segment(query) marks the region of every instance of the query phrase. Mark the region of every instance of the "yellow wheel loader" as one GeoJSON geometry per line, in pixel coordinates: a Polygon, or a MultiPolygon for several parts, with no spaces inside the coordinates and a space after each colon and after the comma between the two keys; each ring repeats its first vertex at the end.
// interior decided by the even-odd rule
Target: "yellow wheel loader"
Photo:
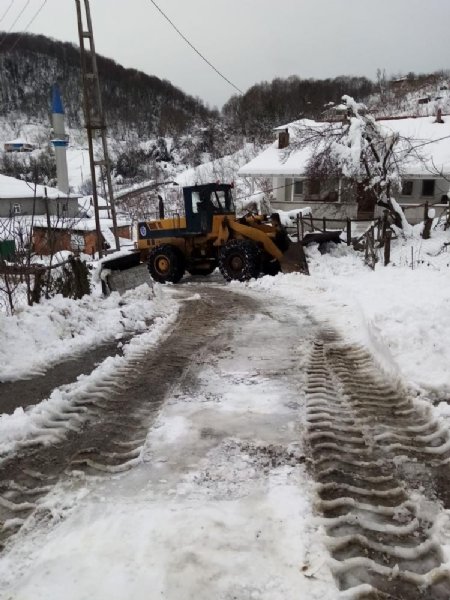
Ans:
{"type": "MultiPolygon", "coordinates": [[[[152,279],[160,283],[178,283],[187,271],[193,275],[209,275],[218,267],[226,281],[245,281],[263,274],[275,275],[279,272],[298,272],[309,273],[302,244],[291,241],[277,213],[268,217],[250,213],[240,218],[236,217],[232,193],[233,185],[213,183],[183,188],[184,206],[184,215],[175,214],[168,218],[139,222],[137,228],[136,251],[131,255],[105,260],[104,266],[113,277],[109,280],[108,285],[116,273],[145,262],[152,279]]],[[[129,287],[143,282],[127,272],[126,277],[131,277],[129,287]]]]}
{"type": "Polygon", "coordinates": [[[185,214],[157,220],[138,223],[138,234],[137,249],[141,252],[141,261],[146,261],[152,278],[159,283],[178,283],[187,270],[191,275],[210,275],[217,266],[226,280],[245,281],[263,274],[275,274],[279,272],[307,271],[302,245],[291,242],[276,213],[270,217],[249,214],[241,218],[236,218],[231,185],[211,183],[183,188],[185,214]]]}

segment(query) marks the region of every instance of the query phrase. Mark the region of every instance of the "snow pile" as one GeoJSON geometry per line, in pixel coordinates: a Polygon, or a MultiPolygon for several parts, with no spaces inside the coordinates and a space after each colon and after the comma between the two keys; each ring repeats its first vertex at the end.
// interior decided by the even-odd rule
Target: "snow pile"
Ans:
{"type": "Polygon", "coordinates": [[[90,348],[108,340],[145,330],[153,317],[164,310],[164,302],[161,298],[157,286],[153,290],[149,286],[143,285],[120,296],[117,292],[107,297],[86,296],[80,300],[74,300],[57,296],[40,304],[18,310],[14,317],[0,313],[0,381],[5,381],[24,378],[33,374],[42,374],[53,363],[90,348]]]}
{"type": "Polygon", "coordinates": [[[284,211],[280,209],[275,211],[275,212],[279,214],[280,218],[281,224],[286,227],[291,227],[296,224],[299,215],[306,216],[311,214],[311,207],[304,207],[306,208],[295,209],[288,211],[284,211]]]}
{"type": "MultiPolygon", "coordinates": [[[[0,456],[15,450],[31,438],[45,444],[57,443],[63,431],[54,429],[45,429],[55,417],[70,419],[65,412],[84,396],[87,397],[112,376],[123,366],[140,356],[143,346],[147,349],[156,344],[175,320],[178,312],[178,304],[166,296],[163,310],[159,306],[159,311],[151,304],[152,309],[147,306],[146,317],[154,316],[152,323],[148,325],[148,330],[132,338],[129,343],[123,346],[123,356],[108,357],[89,375],[80,375],[75,383],[54,390],[49,398],[27,409],[17,408],[12,415],[6,414],[0,415],[0,456]]],[[[81,416],[77,416],[76,425],[80,425],[81,416]]]]}
{"type": "Polygon", "coordinates": [[[450,337],[450,287],[448,282],[450,270],[450,254],[447,250],[450,239],[450,232],[434,232],[431,240],[414,239],[398,240],[393,245],[391,266],[385,267],[379,262],[374,272],[364,265],[361,255],[341,244],[329,253],[321,255],[315,246],[307,249],[311,277],[305,277],[298,274],[280,275],[275,278],[264,278],[250,284],[251,287],[271,289],[302,306],[311,316],[339,328],[345,338],[368,346],[385,369],[438,398],[447,399],[450,392],[450,378],[448,341],[450,337]]]}

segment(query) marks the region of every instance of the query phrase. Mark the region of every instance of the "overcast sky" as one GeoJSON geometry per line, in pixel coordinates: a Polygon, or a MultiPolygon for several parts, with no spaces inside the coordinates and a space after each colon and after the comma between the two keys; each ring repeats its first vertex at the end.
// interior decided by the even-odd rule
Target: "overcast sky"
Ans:
{"type": "MultiPolygon", "coordinates": [[[[450,0],[155,0],[200,51],[239,88],[245,91],[254,83],[294,74],[303,77],[325,78],[343,74],[375,77],[377,68],[385,68],[387,73],[425,72],[450,67],[450,0]]],[[[196,55],[161,16],[149,0],[91,0],[91,5],[97,51],[128,67],[133,67],[169,80],[190,94],[199,96],[211,105],[221,106],[233,93],[233,89],[196,55]]],[[[75,0],[47,0],[47,4],[29,30],[63,40],[77,42],[75,0]]],[[[22,31],[44,0],[29,0],[29,4],[13,30],[22,31]]],[[[12,8],[0,24],[0,29],[9,30],[27,0],[14,0],[12,8]]],[[[12,1],[0,0],[0,17],[12,1]]]]}

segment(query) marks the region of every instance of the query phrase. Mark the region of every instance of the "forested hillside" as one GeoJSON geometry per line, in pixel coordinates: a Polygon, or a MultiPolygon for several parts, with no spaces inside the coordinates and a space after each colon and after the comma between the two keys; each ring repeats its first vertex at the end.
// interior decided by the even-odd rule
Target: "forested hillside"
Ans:
{"type": "Polygon", "coordinates": [[[270,131],[274,126],[289,122],[303,117],[319,119],[330,102],[336,103],[340,101],[343,94],[351,95],[356,99],[362,101],[375,91],[375,84],[364,77],[349,77],[343,76],[332,79],[302,79],[296,76],[292,76],[286,79],[277,78],[270,82],[264,82],[254,85],[243,96],[234,96],[224,105],[223,112],[229,126],[245,135],[254,136],[259,136],[264,132],[270,131]]]}
{"type": "MultiPolygon", "coordinates": [[[[0,50],[0,116],[17,113],[26,115],[34,120],[48,121],[51,83],[60,82],[66,109],[68,127],[75,128],[82,126],[81,79],[79,49],[72,44],[56,41],[41,35],[23,34],[18,41],[18,34],[3,34],[0,50]]],[[[120,139],[131,130],[141,137],[186,133],[196,123],[203,122],[215,114],[200,100],[189,96],[169,82],[133,69],[126,69],[110,59],[98,55],[98,62],[104,105],[111,133],[120,139]]]]}

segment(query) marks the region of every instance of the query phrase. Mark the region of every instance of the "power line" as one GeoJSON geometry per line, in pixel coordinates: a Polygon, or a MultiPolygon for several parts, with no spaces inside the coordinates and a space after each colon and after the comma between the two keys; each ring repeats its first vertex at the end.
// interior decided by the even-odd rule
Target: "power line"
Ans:
{"type": "Polygon", "coordinates": [[[30,3],[31,0],[27,0],[25,4],[14,21],[5,35],[1,41],[0,39],[0,48],[6,40],[7,38],[7,34],[11,33],[12,30],[26,9],[30,3]]]}
{"type": "Polygon", "coordinates": [[[410,151],[424,146],[438,142],[450,138],[450,135],[447,135],[440,138],[435,139],[424,142],[410,148],[406,151],[410,151]]]}
{"type": "Polygon", "coordinates": [[[173,28],[180,36],[202,59],[204,61],[224,80],[240,94],[243,95],[243,92],[214,66],[189,40],[180,30],[175,24],[168,16],[158,5],[154,0],[149,0],[161,14],[169,23],[173,28]]]}
{"type": "Polygon", "coordinates": [[[5,17],[6,17],[14,2],[14,0],[11,0],[10,4],[9,5],[4,12],[0,18],[0,22],[2,22],[5,17]]]}
{"type": "Polygon", "coordinates": [[[259,195],[262,193],[267,193],[275,191],[275,190],[284,189],[288,187],[293,187],[294,183],[292,182],[286,184],[270,188],[269,188],[248,194],[235,198],[236,201],[249,198],[253,196],[259,195]]]}
{"type": "Polygon", "coordinates": [[[12,52],[24,35],[43,9],[46,4],[47,4],[48,0],[43,0],[43,2],[39,8],[27,24],[24,30],[19,36],[9,50],[11,52],[12,52]]]}

